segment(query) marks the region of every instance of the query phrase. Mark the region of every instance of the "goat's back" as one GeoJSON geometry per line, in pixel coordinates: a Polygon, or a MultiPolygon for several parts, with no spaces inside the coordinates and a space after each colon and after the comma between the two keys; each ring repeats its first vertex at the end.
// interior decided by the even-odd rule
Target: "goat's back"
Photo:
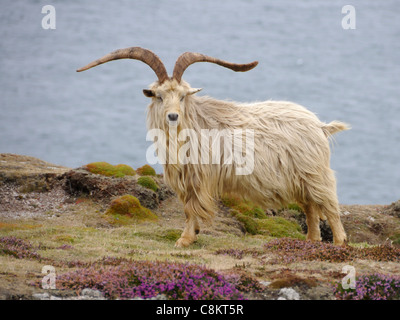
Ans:
{"type": "MultiPolygon", "coordinates": [[[[268,101],[251,104],[243,104],[238,106],[243,114],[247,114],[247,123],[243,123],[243,128],[254,129],[254,169],[252,173],[246,176],[237,176],[227,175],[224,184],[227,192],[239,194],[269,207],[279,208],[283,205],[293,202],[305,202],[313,198],[322,198],[318,193],[330,191],[329,197],[336,197],[336,183],[333,172],[330,168],[330,159],[329,136],[334,133],[348,128],[345,124],[335,121],[329,124],[321,122],[315,114],[300,105],[288,102],[276,101],[268,101]]],[[[314,201],[323,201],[323,199],[315,199],[314,201]]]]}

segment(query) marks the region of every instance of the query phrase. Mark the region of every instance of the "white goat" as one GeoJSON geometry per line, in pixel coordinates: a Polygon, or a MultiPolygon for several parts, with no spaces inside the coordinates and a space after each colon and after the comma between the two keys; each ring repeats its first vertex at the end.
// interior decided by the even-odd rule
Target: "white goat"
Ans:
{"type": "MultiPolygon", "coordinates": [[[[172,77],[169,77],[161,60],[151,51],[137,47],[132,47],[115,51],[76,71],[82,71],[112,60],[127,58],[141,60],[150,66],[158,77],[158,81],[142,92],[153,100],[148,108],[147,125],[149,130],[160,129],[167,134],[164,148],[167,153],[174,153],[187,142],[171,137],[171,127],[175,129],[175,135],[189,129],[201,137],[206,129],[216,132],[231,132],[240,129],[253,133],[253,140],[245,142],[251,145],[254,152],[252,156],[253,166],[251,174],[238,175],[235,170],[240,166],[236,163],[224,163],[226,149],[220,148],[220,163],[183,163],[180,159],[173,163],[168,158],[163,165],[165,182],[172,187],[183,203],[186,220],[184,231],[176,243],[178,247],[189,246],[195,239],[200,230],[198,218],[210,223],[216,210],[216,199],[225,194],[238,195],[264,207],[278,209],[295,202],[305,210],[308,229],[307,240],[321,241],[319,220],[327,218],[333,233],[334,243],[340,245],[346,241],[346,235],[340,220],[334,172],[330,168],[330,158],[329,137],[336,132],[348,129],[346,124],[336,121],[327,124],[322,122],[311,112],[299,105],[290,102],[278,101],[269,101],[249,104],[221,101],[208,97],[199,97],[194,95],[199,89],[194,89],[181,78],[187,67],[196,62],[211,62],[236,71],[248,71],[256,66],[257,62],[246,64],[235,64],[197,53],[184,53],[177,59],[172,77]]],[[[211,146],[191,143],[190,152],[204,153],[211,146]]],[[[243,145],[240,139],[236,147],[243,145]]]]}

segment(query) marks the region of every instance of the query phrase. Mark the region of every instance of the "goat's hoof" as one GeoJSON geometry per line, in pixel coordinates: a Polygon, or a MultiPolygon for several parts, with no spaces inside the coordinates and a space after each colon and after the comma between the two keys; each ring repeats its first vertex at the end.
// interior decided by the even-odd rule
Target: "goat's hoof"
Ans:
{"type": "Polygon", "coordinates": [[[322,240],[323,239],[319,236],[311,236],[307,235],[306,239],[307,241],[316,242],[321,242],[322,240]]]}
{"type": "Polygon", "coordinates": [[[182,237],[178,239],[175,244],[175,247],[180,248],[189,246],[193,241],[195,241],[188,238],[184,238],[182,237]]]}
{"type": "Polygon", "coordinates": [[[346,246],[348,245],[348,241],[347,238],[343,238],[345,239],[334,239],[334,245],[341,246],[346,246]]]}

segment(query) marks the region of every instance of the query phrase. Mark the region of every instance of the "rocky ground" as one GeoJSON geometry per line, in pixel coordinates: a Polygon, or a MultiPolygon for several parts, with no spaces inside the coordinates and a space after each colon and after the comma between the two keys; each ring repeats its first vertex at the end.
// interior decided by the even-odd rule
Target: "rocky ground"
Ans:
{"type": "MultiPolygon", "coordinates": [[[[293,209],[276,212],[264,208],[265,219],[251,219],[261,224],[257,232],[251,232],[244,216],[222,202],[213,226],[203,226],[197,242],[189,248],[179,249],[173,246],[185,224],[182,205],[170,189],[165,185],[160,175],[151,176],[159,188],[155,191],[139,183],[140,174],[117,177],[89,172],[86,167],[71,169],[48,163],[31,157],[0,153],[0,241],[0,299],[101,299],[110,298],[107,292],[87,287],[60,287],[44,290],[40,284],[43,265],[54,265],[57,277],[78,270],[85,270],[97,264],[110,265],[110,259],[116,259],[124,265],[138,261],[155,261],[184,264],[188,263],[206,267],[223,275],[240,275],[241,279],[252,279],[240,284],[246,299],[273,299],[328,300],[336,299],[332,287],[346,275],[342,270],[346,264],[354,267],[357,275],[380,274],[395,276],[400,274],[400,254],[396,251],[400,244],[400,201],[386,205],[341,205],[341,218],[349,239],[349,245],[340,257],[341,249],[327,243],[325,247],[310,247],[312,254],[306,251],[309,245],[304,240],[305,228],[304,215],[293,209]],[[126,194],[136,197],[142,207],[151,210],[157,217],[157,221],[141,221],[110,213],[110,205],[126,194]],[[301,256],[291,249],[273,250],[283,244],[297,246],[292,238],[305,243],[301,256]],[[277,240],[282,241],[273,246],[267,246],[277,240]],[[316,250],[326,250],[318,255],[314,255],[316,250]]],[[[325,241],[330,239],[329,226],[321,224],[325,241]]],[[[169,299],[165,294],[159,294],[152,299],[169,299]]]]}

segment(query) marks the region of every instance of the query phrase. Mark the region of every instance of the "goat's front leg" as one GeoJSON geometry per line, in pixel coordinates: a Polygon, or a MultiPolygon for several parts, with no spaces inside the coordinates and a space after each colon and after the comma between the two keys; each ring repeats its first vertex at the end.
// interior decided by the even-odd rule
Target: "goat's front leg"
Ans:
{"type": "Polygon", "coordinates": [[[193,242],[197,240],[197,235],[200,231],[198,220],[192,208],[190,201],[185,205],[185,213],[186,217],[185,226],[184,230],[181,236],[176,242],[175,247],[186,247],[193,243],[193,242]]]}

